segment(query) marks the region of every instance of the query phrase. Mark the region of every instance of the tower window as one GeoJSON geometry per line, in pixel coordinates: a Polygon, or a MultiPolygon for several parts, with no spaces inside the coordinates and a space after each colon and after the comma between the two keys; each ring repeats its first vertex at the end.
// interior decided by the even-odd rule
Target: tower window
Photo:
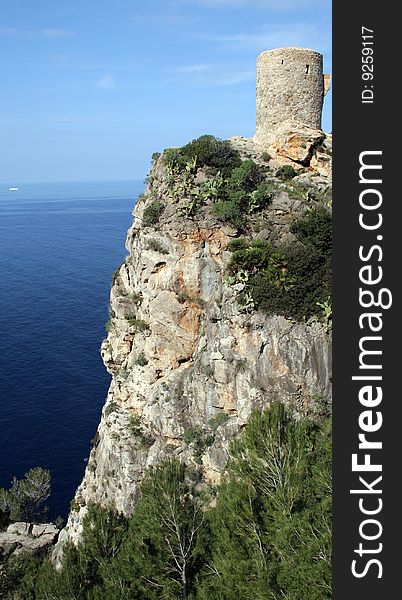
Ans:
{"type": "Polygon", "coordinates": [[[284,60],[282,58],[281,62],[282,66],[284,64],[284,60]]]}
{"type": "Polygon", "coordinates": [[[305,68],[305,74],[309,74],[310,66],[308,63],[305,68]]]}

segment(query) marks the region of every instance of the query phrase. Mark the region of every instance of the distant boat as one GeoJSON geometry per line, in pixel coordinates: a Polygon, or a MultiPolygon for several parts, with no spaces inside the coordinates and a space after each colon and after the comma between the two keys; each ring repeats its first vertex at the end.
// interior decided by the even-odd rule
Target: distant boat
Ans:
{"type": "Polygon", "coordinates": [[[17,187],[11,187],[10,186],[9,191],[17,191],[20,189],[17,187]]]}

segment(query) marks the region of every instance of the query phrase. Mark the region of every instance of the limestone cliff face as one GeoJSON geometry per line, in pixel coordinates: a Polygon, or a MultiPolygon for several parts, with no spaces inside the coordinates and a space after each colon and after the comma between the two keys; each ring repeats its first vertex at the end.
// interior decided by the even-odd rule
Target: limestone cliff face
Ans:
{"type": "MultiPolygon", "coordinates": [[[[141,481],[147,468],[170,455],[199,466],[207,482],[217,483],[225,468],[230,440],[239,433],[254,409],[262,408],[275,399],[290,403],[299,414],[311,410],[316,397],[330,398],[331,336],[321,322],[296,323],[279,316],[268,317],[260,312],[242,307],[236,299],[244,284],[227,284],[225,271],[230,255],[226,245],[237,231],[213,218],[209,201],[194,217],[189,216],[189,194],[164,166],[161,156],[153,164],[147,190],[135,206],[133,226],[128,231],[126,246],[129,254],[115,277],[110,296],[110,324],[107,339],[102,343],[101,354],[107,369],[113,376],[84,478],[77,491],[67,525],[60,535],[56,553],[57,558],[64,540],[79,540],[86,508],[90,501],[113,506],[127,514],[132,510],[141,481]],[[157,225],[145,227],[143,223],[144,209],[157,199],[163,201],[165,208],[157,225]]],[[[271,229],[284,239],[291,236],[286,227],[290,220],[305,210],[307,199],[291,199],[285,185],[279,184],[278,190],[258,231],[258,237],[268,236],[271,229]]],[[[325,190],[330,183],[328,178],[310,170],[297,178],[316,190],[325,190]]],[[[197,187],[207,180],[208,175],[202,168],[194,176],[192,185],[197,187]]],[[[241,151],[251,147],[242,140],[235,141],[241,151]]]]}

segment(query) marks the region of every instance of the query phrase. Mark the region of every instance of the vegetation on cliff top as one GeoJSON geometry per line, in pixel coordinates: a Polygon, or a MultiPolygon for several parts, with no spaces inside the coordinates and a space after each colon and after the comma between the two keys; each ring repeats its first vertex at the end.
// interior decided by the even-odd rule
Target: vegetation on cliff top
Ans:
{"type": "Polygon", "coordinates": [[[297,237],[295,242],[278,244],[274,246],[265,240],[241,238],[234,239],[229,245],[232,255],[228,268],[230,275],[227,283],[243,282],[245,288],[239,299],[244,304],[259,308],[269,314],[281,314],[299,321],[322,313],[322,306],[331,295],[331,261],[332,257],[331,216],[327,208],[321,207],[306,212],[301,218],[294,221],[289,230],[297,237]]]}
{"type": "Polygon", "coordinates": [[[140,499],[128,520],[109,509],[91,506],[85,519],[82,543],[77,547],[66,545],[62,570],[57,573],[49,563],[19,557],[10,563],[3,575],[4,598],[59,600],[122,600],[127,598],[209,600],[213,598],[252,600],[256,599],[327,600],[331,599],[331,436],[330,419],[324,416],[318,421],[294,419],[282,404],[274,404],[263,413],[252,417],[240,438],[233,443],[227,472],[219,488],[205,489],[199,478],[199,473],[171,459],[150,471],[142,484],[140,499]]]}
{"type": "MultiPolygon", "coordinates": [[[[235,227],[240,235],[247,235],[251,237],[235,239],[230,247],[233,252],[227,282],[244,284],[244,290],[239,296],[239,300],[247,310],[260,309],[270,315],[277,314],[300,321],[312,318],[323,318],[327,327],[331,316],[330,304],[331,290],[331,214],[326,204],[329,200],[324,193],[294,178],[297,174],[293,166],[285,165],[276,170],[275,177],[268,176],[269,168],[250,159],[242,160],[238,151],[231,146],[230,142],[217,139],[210,135],[205,135],[180,148],[167,149],[161,159],[170,175],[173,195],[182,198],[190,198],[186,215],[193,217],[208,200],[214,217],[235,227]],[[296,238],[294,242],[281,243],[272,231],[269,242],[256,239],[251,226],[257,215],[262,214],[261,228],[270,229],[269,206],[276,195],[286,192],[291,199],[302,201],[306,207],[305,214],[283,227],[296,238]],[[206,179],[200,184],[194,181],[199,168],[206,169],[206,179]]],[[[144,221],[148,222],[145,212],[154,210],[155,200],[144,210],[144,221]]]]}

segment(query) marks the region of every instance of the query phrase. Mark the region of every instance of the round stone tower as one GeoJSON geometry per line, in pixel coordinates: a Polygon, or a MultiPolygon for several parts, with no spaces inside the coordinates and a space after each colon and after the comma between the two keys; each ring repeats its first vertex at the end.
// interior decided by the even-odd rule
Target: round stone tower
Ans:
{"type": "Polygon", "coordinates": [[[321,129],[321,119],[324,91],[323,58],[320,53],[309,49],[289,47],[271,50],[261,53],[257,58],[256,101],[256,130],[255,141],[260,144],[267,144],[275,138],[275,131],[284,125],[295,126],[305,126],[315,129],[321,129]]]}

